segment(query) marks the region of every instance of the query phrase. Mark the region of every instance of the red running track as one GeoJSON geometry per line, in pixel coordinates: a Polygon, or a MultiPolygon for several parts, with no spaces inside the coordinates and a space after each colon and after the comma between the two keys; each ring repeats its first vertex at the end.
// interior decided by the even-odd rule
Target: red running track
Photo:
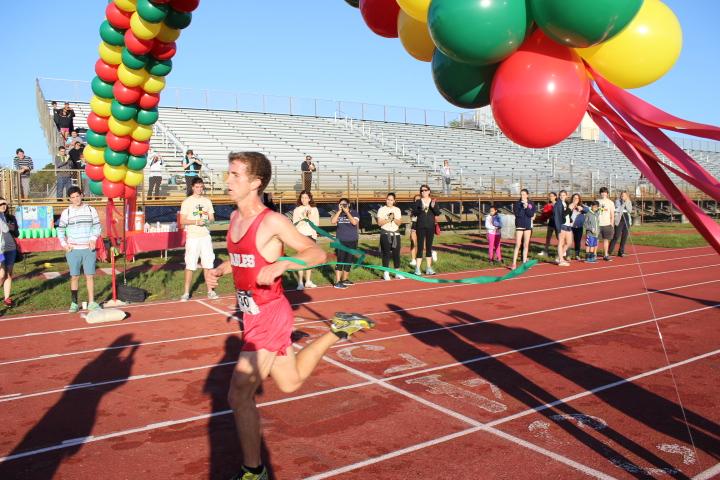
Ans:
{"type": "MultiPolygon", "coordinates": [[[[639,247],[636,255],[594,265],[575,263],[567,270],[544,263],[521,278],[493,285],[429,285],[408,281],[368,282],[343,291],[326,288],[287,293],[297,312],[297,329],[314,336],[327,330],[323,321],[337,310],[355,310],[375,318],[379,327],[349,342],[336,344],[301,390],[290,395],[280,393],[270,379],[259,396],[265,436],[265,457],[275,478],[465,478],[646,478],[650,477],[707,478],[720,474],[720,312],[720,258],[709,248],[666,250],[639,247]]],[[[240,467],[239,449],[225,396],[240,342],[237,322],[228,319],[233,300],[227,296],[216,301],[166,302],[128,307],[130,318],[117,324],[87,325],[76,315],[56,313],[0,318],[0,450],[1,479],[47,479],[228,478],[240,467]]]]}

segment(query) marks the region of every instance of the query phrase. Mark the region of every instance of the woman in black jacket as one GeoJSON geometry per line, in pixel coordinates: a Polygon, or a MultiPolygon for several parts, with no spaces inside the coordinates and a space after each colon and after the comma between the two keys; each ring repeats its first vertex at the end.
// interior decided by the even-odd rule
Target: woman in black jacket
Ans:
{"type": "Polygon", "coordinates": [[[417,253],[415,275],[422,275],[421,268],[422,256],[425,251],[426,269],[425,274],[434,276],[435,272],[432,268],[432,247],[435,233],[436,225],[435,217],[440,215],[440,211],[436,204],[435,200],[431,198],[431,191],[429,185],[422,185],[420,188],[420,194],[421,198],[416,201],[413,206],[413,216],[417,217],[416,225],[417,245],[418,246],[417,253]]]}
{"type": "Polygon", "coordinates": [[[535,205],[529,201],[529,193],[527,189],[522,189],[520,193],[521,197],[513,206],[513,212],[515,216],[515,243],[513,259],[511,269],[517,268],[517,260],[520,248],[522,244],[522,259],[523,263],[527,262],[528,257],[529,245],[533,227],[533,220],[536,210],[535,205]]]}

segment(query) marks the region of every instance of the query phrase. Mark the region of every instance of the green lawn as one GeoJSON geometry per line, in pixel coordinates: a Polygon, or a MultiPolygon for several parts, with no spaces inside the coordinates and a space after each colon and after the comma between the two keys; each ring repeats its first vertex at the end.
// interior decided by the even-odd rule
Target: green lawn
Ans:
{"type": "MultiPolygon", "coordinates": [[[[5,311],[9,314],[63,309],[70,303],[69,280],[66,274],[51,280],[44,280],[38,275],[45,271],[67,271],[64,256],[61,252],[47,252],[30,256],[16,265],[15,274],[23,277],[14,281],[12,297],[16,300],[17,306],[5,311]]],[[[150,300],[177,299],[182,294],[183,272],[183,250],[173,251],[167,261],[160,258],[157,252],[139,255],[134,262],[128,264],[127,278],[128,284],[141,287],[150,292],[150,300]],[[153,272],[152,267],[160,267],[153,272]]],[[[488,260],[484,234],[480,234],[475,230],[454,232],[445,231],[435,240],[439,258],[434,266],[437,272],[448,272],[487,268],[491,266],[488,260]]],[[[630,241],[638,245],[673,248],[701,246],[707,244],[699,234],[672,233],[672,230],[685,230],[693,228],[686,224],[651,224],[632,228],[634,232],[663,230],[669,232],[657,235],[631,235],[630,241]]],[[[377,235],[362,235],[360,248],[369,252],[366,258],[367,263],[380,264],[377,235]]],[[[96,295],[101,301],[111,298],[110,276],[96,276],[96,295]]],[[[319,285],[327,285],[334,278],[332,270],[327,266],[313,273],[313,281],[319,285]]],[[[351,274],[351,279],[360,281],[381,278],[381,272],[365,269],[355,269],[351,274]]],[[[202,298],[207,294],[200,274],[197,273],[193,287],[194,298],[202,298]]],[[[231,276],[227,276],[221,279],[218,293],[229,294],[233,292],[231,276]]],[[[283,281],[286,288],[296,287],[295,274],[287,273],[283,281]]],[[[216,248],[216,254],[219,260],[227,259],[226,248],[216,248]]],[[[537,228],[532,237],[545,239],[545,228],[537,228]]],[[[408,254],[403,253],[402,269],[410,271],[408,254]]],[[[508,261],[512,254],[512,246],[504,246],[503,257],[508,261]]],[[[219,232],[214,232],[214,240],[221,243],[225,237],[219,232]]],[[[80,300],[85,300],[84,280],[81,280],[80,300]]],[[[319,244],[328,250],[329,241],[322,238],[319,244]]],[[[409,241],[406,235],[403,239],[403,247],[409,247],[409,241]]],[[[102,263],[97,267],[109,267],[110,263],[102,263]]],[[[537,257],[542,261],[548,261],[547,257],[537,257]]],[[[122,275],[118,275],[118,281],[122,282],[122,275]]],[[[532,252],[537,253],[539,249],[534,247],[532,252]]],[[[122,258],[118,264],[122,267],[122,258]]]]}

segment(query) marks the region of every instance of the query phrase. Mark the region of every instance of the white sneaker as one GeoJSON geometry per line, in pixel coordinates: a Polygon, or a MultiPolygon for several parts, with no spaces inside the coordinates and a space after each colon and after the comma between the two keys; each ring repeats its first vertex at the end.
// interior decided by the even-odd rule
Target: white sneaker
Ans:
{"type": "Polygon", "coordinates": [[[399,274],[396,274],[395,277],[397,280],[404,280],[407,279],[403,276],[399,274]]]}
{"type": "Polygon", "coordinates": [[[315,288],[318,286],[315,284],[311,281],[306,281],[305,284],[305,288],[315,288]]]}
{"type": "Polygon", "coordinates": [[[537,253],[537,256],[546,256],[546,253],[543,251],[541,251],[537,253]]]}
{"type": "Polygon", "coordinates": [[[409,265],[415,267],[416,265],[416,259],[412,258],[409,264],[409,265]]]}
{"type": "Polygon", "coordinates": [[[391,277],[389,272],[385,271],[383,274],[383,276],[384,280],[389,281],[391,280],[391,277]]]}
{"type": "Polygon", "coordinates": [[[299,283],[296,288],[296,290],[300,291],[304,290],[304,285],[301,283],[299,283]]]}
{"type": "Polygon", "coordinates": [[[207,296],[209,300],[214,300],[219,298],[219,295],[214,291],[209,291],[207,296]]]}
{"type": "Polygon", "coordinates": [[[420,268],[416,267],[414,274],[418,276],[422,276],[422,272],[421,272],[420,268]]]}
{"type": "Polygon", "coordinates": [[[433,262],[436,262],[437,260],[437,252],[434,250],[433,250],[431,255],[433,262]]]}
{"type": "Polygon", "coordinates": [[[190,295],[188,294],[183,294],[180,299],[181,302],[185,302],[189,301],[190,297],[190,295]]]}

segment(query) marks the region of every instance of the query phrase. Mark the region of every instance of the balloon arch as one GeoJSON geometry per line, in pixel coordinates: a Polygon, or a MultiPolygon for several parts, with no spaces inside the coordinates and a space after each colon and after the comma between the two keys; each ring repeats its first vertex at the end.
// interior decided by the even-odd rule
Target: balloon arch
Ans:
{"type": "MultiPolygon", "coordinates": [[[[624,90],[650,84],[665,74],[679,57],[682,44],[682,29],[673,11],[659,0],[437,0],[344,0],[359,10],[367,26],[380,37],[399,38],[406,51],[417,60],[429,62],[437,90],[451,103],[462,108],[479,108],[490,104],[497,125],[509,139],[525,147],[542,148],[557,144],[576,130],[586,111],[601,129],[648,179],[687,216],[709,243],[720,253],[720,227],[684,194],[667,175],[668,170],[716,200],[720,200],[720,183],[665,135],[661,129],[720,140],[720,128],[686,121],[665,113],[624,90]],[[676,166],[671,166],[654,153],[651,143],[676,166]]],[[[85,155],[91,192],[113,198],[135,199],[137,186],[141,184],[154,123],[158,120],[158,105],[182,29],[188,27],[200,0],[113,0],[106,6],[106,19],[100,26],[99,59],[95,66],[85,155]]]]}

